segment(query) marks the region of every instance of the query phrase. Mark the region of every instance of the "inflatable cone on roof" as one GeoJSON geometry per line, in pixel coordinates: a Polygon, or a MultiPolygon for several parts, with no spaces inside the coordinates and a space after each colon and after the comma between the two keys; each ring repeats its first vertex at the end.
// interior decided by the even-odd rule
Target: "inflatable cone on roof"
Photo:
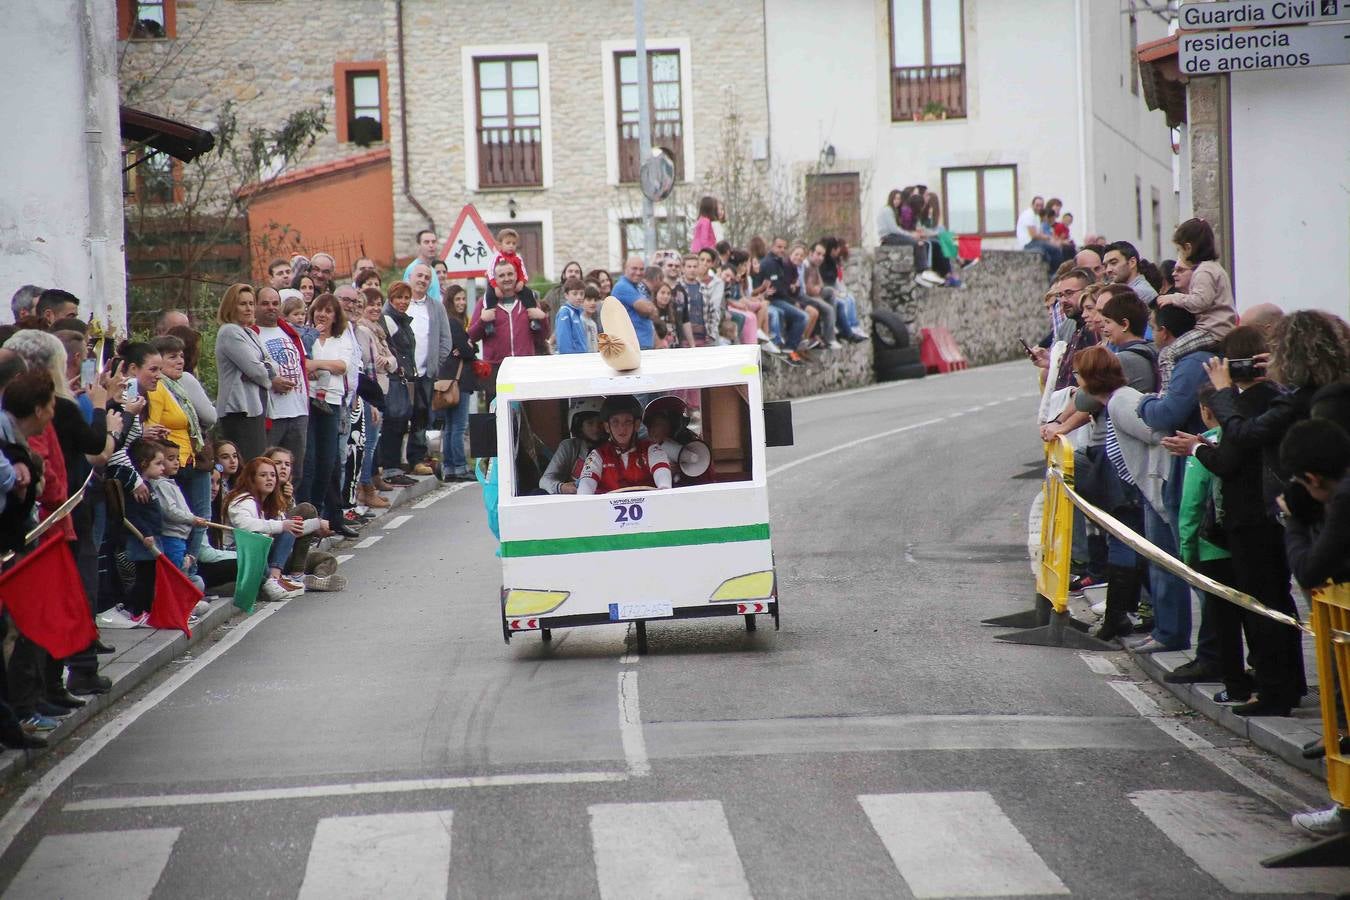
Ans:
{"type": "Polygon", "coordinates": [[[640,349],[635,330],[626,307],[616,297],[608,296],[600,307],[600,320],[603,333],[599,335],[599,350],[604,361],[617,371],[628,371],[636,369],[640,366],[640,349]]]}

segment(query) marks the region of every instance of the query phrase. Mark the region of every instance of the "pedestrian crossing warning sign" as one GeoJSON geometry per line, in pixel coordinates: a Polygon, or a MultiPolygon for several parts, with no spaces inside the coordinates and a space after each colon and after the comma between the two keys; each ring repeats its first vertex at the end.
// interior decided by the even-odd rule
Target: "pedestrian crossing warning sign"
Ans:
{"type": "Polygon", "coordinates": [[[492,237],[475,207],[467,203],[460,212],[443,247],[441,257],[447,264],[449,278],[477,278],[485,275],[487,265],[497,249],[492,237]]]}

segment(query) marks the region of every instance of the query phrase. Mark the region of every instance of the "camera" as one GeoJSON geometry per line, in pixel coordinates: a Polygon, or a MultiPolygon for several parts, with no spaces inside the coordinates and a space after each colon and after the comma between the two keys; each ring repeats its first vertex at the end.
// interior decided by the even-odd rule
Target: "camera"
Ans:
{"type": "Polygon", "coordinates": [[[1253,380],[1265,376],[1265,368],[1263,364],[1259,363],[1253,358],[1228,360],[1229,375],[1236,380],[1253,380]]]}

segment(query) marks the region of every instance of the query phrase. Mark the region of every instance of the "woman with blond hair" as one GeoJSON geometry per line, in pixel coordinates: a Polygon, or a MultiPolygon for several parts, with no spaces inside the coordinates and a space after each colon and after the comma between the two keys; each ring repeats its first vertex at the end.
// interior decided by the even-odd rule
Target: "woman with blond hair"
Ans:
{"type": "Polygon", "coordinates": [[[216,407],[220,432],[237,446],[243,459],[252,459],[262,455],[268,445],[265,428],[269,395],[278,374],[257,333],[255,321],[255,295],[252,286],[238,282],[228,288],[220,303],[217,319],[219,325],[215,345],[218,382],[216,407]]]}

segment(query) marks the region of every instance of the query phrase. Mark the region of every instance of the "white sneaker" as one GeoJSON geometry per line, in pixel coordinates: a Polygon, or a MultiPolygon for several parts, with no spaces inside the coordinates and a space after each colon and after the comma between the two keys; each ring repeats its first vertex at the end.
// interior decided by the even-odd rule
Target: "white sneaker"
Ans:
{"type": "Polygon", "coordinates": [[[762,351],[774,355],[780,354],[782,352],[780,348],[770,340],[761,342],[760,347],[762,351]]]}
{"type": "Polygon", "coordinates": [[[303,576],[304,588],[309,591],[330,592],[344,591],[346,587],[346,580],[344,576],[335,574],[326,576],[308,575],[303,576]]]}
{"type": "Polygon", "coordinates": [[[916,280],[927,286],[943,286],[945,283],[945,279],[933,270],[929,269],[920,273],[916,276],[916,280]]]}
{"type": "Polygon", "coordinates": [[[197,602],[189,617],[197,617],[199,618],[209,612],[211,606],[210,602],[203,598],[197,602]]]}
{"type": "Polygon", "coordinates": [[[129,613],[121,603],[98,615],[95,620],[100,628],[129,629],[138,627],[143,617],[136,617],[129,613]]]}
{"type": "Polygon", "coordinates": [[[1318,837],[1333,837],[1350,830],[1350,817],[1345,816],[1340,806],[1334,805],[1322,810],[1301,812],[1292,816],[1291,821],[1294,826],[1311,835],[1318,837]]]}
{"type": "Polygon", "coordinates": [[[837,350],[842,349],[842,345],[838,340],[834,340],[827,345],[829,349],[833,350],[837,350]]]}
{"type": "Polygon", "coordinates": [[[759,342],[771,342],[771,336],[767,334],[761,329],[757,329],[757,333],[756,337],[759,342]]]}
{"type": "Polygon", "coordinates": [[[303,595],[303,590],[297,591],[288,591],[283,587],[274,579],[267,579],[261,586],[260,591],[262,598],[268,601],[278,601],[291,599],[303,595]]]}

